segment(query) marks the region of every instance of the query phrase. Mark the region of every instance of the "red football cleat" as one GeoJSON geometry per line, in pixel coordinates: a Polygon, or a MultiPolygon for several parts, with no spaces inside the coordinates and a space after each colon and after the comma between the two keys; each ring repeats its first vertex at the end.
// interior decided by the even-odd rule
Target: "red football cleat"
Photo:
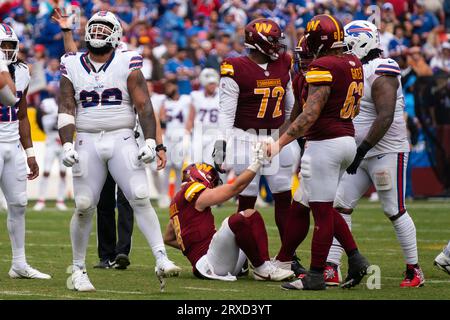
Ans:
{"type": "Polygon", "coordinates": [[[341,280],[339,267],[335,264],[328,262],[324,270],[324,279],[327,286],[339,286],[341,280]]]}
{"type": "Polygon", "coordinates": [[[420,287],[424,285],[425,281],[424,275],[421,269],[417,264],[417,266],[411,265],[407,265],[407,268],[405,274],[405,279],[401,282],[400,287],[404,288],[409,287],[420,287]]]}

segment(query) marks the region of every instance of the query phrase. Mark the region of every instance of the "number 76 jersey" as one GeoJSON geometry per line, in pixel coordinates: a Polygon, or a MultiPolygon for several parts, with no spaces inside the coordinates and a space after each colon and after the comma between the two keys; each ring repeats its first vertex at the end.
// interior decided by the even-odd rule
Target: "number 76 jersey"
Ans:
{"type": "Polygon", "coordinates": [[[128,77],[132,71],[142,68],[143,60],[139,54],[133,51],[124,51],[116,50],[108,61],[96,70],[94,66],[89,62],[88,53],[79,52],[77,53],[68,53],[61,58],[61,71],[62,75],[71,81],[75,91],[75,99],[77,104],[76,117],[76,130],[79,132],[93,132],[108,131],[127,128],[134,129],[136,118],[127,86],[127,81],[128,77]]]}

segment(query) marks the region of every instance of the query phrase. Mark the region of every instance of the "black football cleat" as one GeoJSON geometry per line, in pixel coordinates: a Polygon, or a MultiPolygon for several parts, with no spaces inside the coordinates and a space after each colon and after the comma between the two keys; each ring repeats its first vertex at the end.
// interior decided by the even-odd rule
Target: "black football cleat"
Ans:
{"type": "Polygon", "coordinates": [[[369,268],[370,264],[367,259],[358,252],[348,258],[348,265],[349,265],[347,277],[341,285],[341,288],[350,288],[354,287],[360,283],[363,278],[367,273],[367,269],[369,268]]]}
{"type": "Polygon", "coordinates": [[[301,261],[299,257],[295,254],[294,253],[293,259],[291,265],[291,270],[294,271],[296,277],[298,277],[301,275],[306,274],[308,273],[307,269],[299,262],[301,261]]]}
{"type": "Polygon", "coordinates": [[[124,270],[130,265],[130,261],[128,255],[124,254],[118,254],[116,257],[115,262],[115,266],[114,264],[115,269],[124,270]]]}
{"type": "Polygon", "coordinates": [[[310,270],[304,277],[295,280],[291,282],[282,284],[281,287],[287,290],[312,290],[317,291],[322,290],[326,290],[326,286],[325,281],[323,276],[323,272],[319,272],[310,270]]]}
{"type": "Polygon", "coordinates": [[[242,267],[240,272],[238,273],[237,277],[244,277],[248,276],[249,272],[249,268],[248,259],[246,259],[242,267]]]}
{"type": "Polygon", "coordinates": [[[114,261],[112,262],[108,259],[104,259],[106,260],[100,260],[99,263],[94,266],[94,268],[101,269],[110,269],[114,267],[115,266],[115,262],[114,261]]]}

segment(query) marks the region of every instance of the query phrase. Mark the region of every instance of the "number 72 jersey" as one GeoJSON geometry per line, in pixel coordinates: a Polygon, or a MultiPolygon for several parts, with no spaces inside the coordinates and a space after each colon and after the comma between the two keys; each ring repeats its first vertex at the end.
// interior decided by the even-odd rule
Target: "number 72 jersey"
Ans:
{"type": "Polygon", "coordinates": [[[132,71],[142,68],[143,59],[137,52],[116,50],[112,55],[110,59],[97,70],[89,61],[88,52],[68,53],[61,58],[61,71],[62,75],[71,81],[75,91],[75,99],[77,103],[76,118],[76,130],[79,132],[93,132],[108,131],[126,128],[133,129],[135,125],[136,118],[134,110],[128,90],[127,83],[128,77],[132,71]]]}

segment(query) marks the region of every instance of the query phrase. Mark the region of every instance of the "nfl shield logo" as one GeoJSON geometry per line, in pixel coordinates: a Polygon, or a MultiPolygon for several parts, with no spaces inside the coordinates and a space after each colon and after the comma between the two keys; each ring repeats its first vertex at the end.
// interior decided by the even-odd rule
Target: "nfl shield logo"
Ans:
{"type": "Polygon", "coordinates": [[[265,71],[264,74],[266,77],[270,75],[271,74],[267,71],[265,71]]]}

